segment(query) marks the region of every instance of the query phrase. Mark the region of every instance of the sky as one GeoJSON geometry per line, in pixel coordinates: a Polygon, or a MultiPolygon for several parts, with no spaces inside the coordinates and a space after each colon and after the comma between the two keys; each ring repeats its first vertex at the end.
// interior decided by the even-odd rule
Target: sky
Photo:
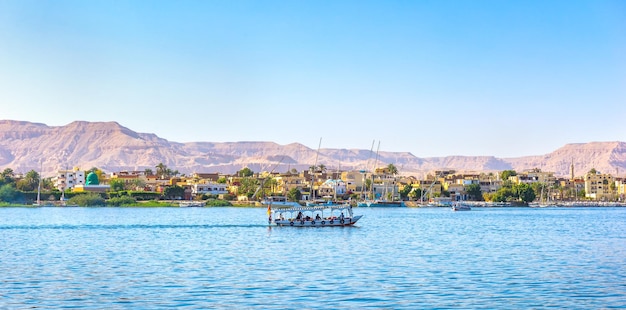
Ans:
{"type": "Polygon", "coordinates": [[[166,1],[0,0],[0,118],[63,126],[75,121],[114,121],[137,132],[152,133],[169,140],[179,142],[271,141],[279,144],[300,143],[312,148],[368,149],[395,152],[409,152],[418,157],[457,155],[511,157],[547,154],[568,143],[626,140],[626,1],[578,1],[464,1],[443,0],[379,1],[320,0],[310,1],[166,1]]]}

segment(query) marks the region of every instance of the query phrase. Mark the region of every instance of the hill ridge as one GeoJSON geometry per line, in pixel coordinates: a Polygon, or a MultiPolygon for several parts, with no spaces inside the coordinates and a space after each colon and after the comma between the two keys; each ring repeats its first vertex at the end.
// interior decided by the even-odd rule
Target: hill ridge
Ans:
{"type": "MultiPolygon", "coordinates": [[[[285,145],[269,141],[207,142],[202,141],[181,143],[163,139],[152,133],[139,133],[114,121],[102,122],[75,121],[63,126],[53,126],[25,121],[0,120],[0,169],[11,168],[17,172],[26,172],[34,169],[49,177],[57,170],[75,166],[85,169],[96,167],[109,171],[153,169],[160,162],[183,173],[202,172],[232,173],[246,166],[255,171],[270,170],[275,167],[277,172],[294,168],[300,171],[312,167],[318,152],[296,141],[285,145]]],[[[586,143],[568,143],[549,154],[508,158],[500,158],[493,156],[474,156],[456,155],[421,158],[409,152],[379,152],[376,157],[371,150],[320,148],[317,162],[326,166],[328,170],[372,170],[377,157],[379,167],[394,164],[402,174],[420,176],[432,170],[451,169],[459,171],[498,171],[512,169],[518,171],[536,168],[563,176],[569,176],[570,166],[573,159],[576,176],[582,175],[592,168],[602,172],[615,174],[626,171],[626,143],[618,141],[599,142],[594,141],[586,143]]]]}

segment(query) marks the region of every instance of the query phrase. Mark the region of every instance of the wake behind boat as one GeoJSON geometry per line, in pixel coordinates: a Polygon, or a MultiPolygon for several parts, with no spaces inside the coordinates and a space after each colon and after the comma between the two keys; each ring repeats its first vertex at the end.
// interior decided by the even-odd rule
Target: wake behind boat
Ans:
{"type": "Polygon", "coordinates": [[[363,215],[354,216],[352,210],[352,206],[348,204],[325,204],[327,205],[313,206],[283,207],[271,205],[268,206],[268,220],[270,225],[283,226],[306,227],[348,226],[354,225],[363,215]]]}

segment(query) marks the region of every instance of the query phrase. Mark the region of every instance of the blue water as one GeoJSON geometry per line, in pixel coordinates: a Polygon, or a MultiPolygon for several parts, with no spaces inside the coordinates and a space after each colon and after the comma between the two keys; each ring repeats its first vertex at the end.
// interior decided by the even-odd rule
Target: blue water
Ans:
{"type": "Polygon", "coordinates": [[[370,308],[403,309],[443,308],[481,309],[560,308],[577,309],[626,308],[626,208],[476,208],[469,212],[453,212],[448,209],[386,209],[356,208],[355,214],[365,214],[356,227],[296,228],[266,226],[265,208],[0,208],[0,309],[47,308],[89,308],[126,309],[149,308],[307,309],[370,308]]]}

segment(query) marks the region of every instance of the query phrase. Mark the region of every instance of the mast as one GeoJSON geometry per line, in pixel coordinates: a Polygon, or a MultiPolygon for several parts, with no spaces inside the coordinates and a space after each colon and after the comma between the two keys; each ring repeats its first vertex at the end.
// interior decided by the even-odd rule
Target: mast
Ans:
{"type": "Polygon", "coordinates": [[[370,162],[373,152],[373,148],[375,143],[375,139],[374,139],[371,146],[370,153],[362,178],[361,195],[361,199],[367,200],[367,199],[364,195],[365,190],[364,189],[366,183],[365,182],[366,178],[367,180],[367,173],[369,169],[369,166],[370,162]]]}
{"type": "Polygon", "coordinates": [[[311,182],[310,186],[311,192],[311,196],[310,201],[313,202],[315,197],[314,196],[314,175],[317,164],[319,154],[320,146],[321,148],[322,137],[320,137],[320,138],[317,151],[316,153],[316,157],[315,161],[311,175],[311,182]]]}
{"type": "Polygon", "coordinates": [[[40,205],[40,197],[41,189],[42,179],[41,172],[43,168],[43,163],[41,163],[40,166],[40,170],[38,184],[37,201],[37,205],[40,205]]]}
{"type": "Polygon", "coordinates": [[[377,148],[375,164],[374,164],[372,176],[371,193],[373,199],[375,200],[374,187],[374,173],[376,168],[378,164],[379,154],[380,144],[380,140],[379,140],[377,148]]]}

